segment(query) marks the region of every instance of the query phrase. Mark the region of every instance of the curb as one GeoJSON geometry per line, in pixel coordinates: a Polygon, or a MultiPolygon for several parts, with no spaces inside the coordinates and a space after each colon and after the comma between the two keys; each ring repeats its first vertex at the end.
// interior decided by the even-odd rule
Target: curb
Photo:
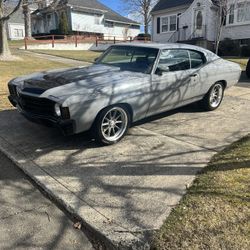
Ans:
{"type": "MultiPolygon", "coordinates": [[[[55,179],[43,170],[35,163],[31,160],[25,160],[25,154],[18,150],[13,147],[10,143],[5,140],[0,136],[0,151],[5,155],[33,181],[56,205],[64,210],[73,218],[74,218],[80,222],[84,232],[85,230],[89,235],[93,235],[95,240],[97,240],[100,246],[99,249],[105,249],[112,250],[116,249],[123,250],[150,250],[150,244],[148,240],[151,236],[153,232],[138,232],[136,235],[129,231],[112,222],[108,221],[110,229],[106,234],[99,230],[95,225],[91,225],[88,221],[80,215],[78,213],[72,206],[64,201],[54,190],[58,187],[62,188],[60,183],[53,183],[53,185],[48,186],[42,183],[34,174],[45,177],[53,182],[55,182],[55,179]]],[[[64,190],[70,196],[75,195],[68,190],[64,190]]],[[[89,208],[92,212],[96,212],[90,206],[89,208]]],[[[99,216],[97,213],[97,217],[99,216]]]]}

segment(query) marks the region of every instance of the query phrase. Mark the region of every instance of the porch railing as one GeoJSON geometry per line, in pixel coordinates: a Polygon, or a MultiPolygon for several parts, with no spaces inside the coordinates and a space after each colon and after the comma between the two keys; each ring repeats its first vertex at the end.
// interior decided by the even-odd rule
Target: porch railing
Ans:
{"type": "Polygon", "coordinates": [[[206,39],[207,37],[207,27],[208,26],[204,25],[199,29],[195,29],[190,36],[190,28],[186,27],[185,28],[181,28],[175,31],[171,36],[168,41],[168,42],[173,43],[184,41],[186,41],[194,39],[198,39],[198,38],[202,39],[206,39]]]}

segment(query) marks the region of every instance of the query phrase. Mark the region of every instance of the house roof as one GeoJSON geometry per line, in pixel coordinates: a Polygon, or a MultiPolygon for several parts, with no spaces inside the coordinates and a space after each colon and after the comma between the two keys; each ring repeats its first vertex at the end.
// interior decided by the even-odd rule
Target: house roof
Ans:
{"type": "Polygon", "coordinates": [[[24,24],[24,16],[22,10],[23,9],[19,9],[19,10],[15,12],[15,13],[11,15],[8,21],[8,23],[11,23],[24,24]]]}
{"type": "Polygon", "coordinates": [[[155,6],[152,10],[151,12],[154,12],[170,8],[172,8],[184,5],[188,5],[192,4],[194,0],[160,0],[155,6]]]}
{"type": "Polygon", "coordinates": [[[122,16],[118,13],[109,8],[98,1],[96,0],[68,0],[67,3],[73,7],[73,9],[88,8],[93,11],[93,10],[100,11],[104,13],[104,18],[107,20],[124,23],[132,24],[136,25],[140,25],[140,24],[132,20],[122,16]]]}

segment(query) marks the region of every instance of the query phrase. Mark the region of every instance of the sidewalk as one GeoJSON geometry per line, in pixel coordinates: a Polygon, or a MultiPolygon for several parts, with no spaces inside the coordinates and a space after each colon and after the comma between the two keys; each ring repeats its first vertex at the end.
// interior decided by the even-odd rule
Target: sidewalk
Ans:
{"type": "Polygon", "coordinates": [[[73,222],[68,219],[65,214],[54,205],[51,201],[47,199],[27,180],[25,176],[7,157],[0,153],[0,238],[0,249],[70,249],[81,249],[88,250],[93,249],[91,244],[82,231],[78,230],[73,227],[73,222]]]}

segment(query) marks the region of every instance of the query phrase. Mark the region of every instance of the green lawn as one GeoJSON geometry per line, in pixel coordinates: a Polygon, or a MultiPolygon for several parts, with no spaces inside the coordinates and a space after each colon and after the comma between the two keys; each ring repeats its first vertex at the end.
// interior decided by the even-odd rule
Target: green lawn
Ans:
{"type": "Polygon", "coordinates": [[[162,250],[167,249],[226,249],[230,250],[237,249],[249,249],[250,243],[250,136],[249,136],[232,145],[214,157],[206,168],[197,177],[193,184],[187,191],[187,193],[176,208],[174,208],[162,227],[155,235],[154,240],[154,249],[162,250]]]}
{"type": "Polygon", "coordinates": [[[42,53],[52,55],[58,56],[71,59],[74,59],[87,62],[94,62],[94,59],[100,56],[102,54],[99,52],[90,51],[80,50],[34,50],[34,52],[42,53]]]}
{"type": "Polygon", "coordinates": [[[224,59],[237,63],[241,66],[242,70],[245,70],[248,62],[249,58],[245,58],[233,57],[225,57],[224,59]]]}

